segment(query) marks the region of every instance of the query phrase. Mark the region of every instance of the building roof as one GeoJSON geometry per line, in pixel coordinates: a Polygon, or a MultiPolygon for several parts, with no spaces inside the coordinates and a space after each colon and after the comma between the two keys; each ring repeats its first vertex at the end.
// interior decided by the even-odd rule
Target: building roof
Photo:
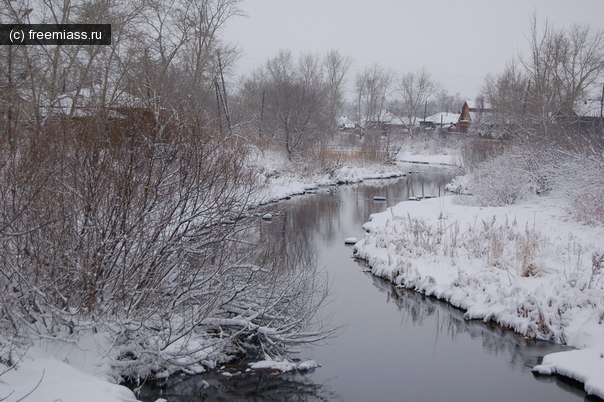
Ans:
{"type": "Polygon", "coordinates": [[[431,122],[435,124],[442,124],[444,125],[457,123],[461,115],[458,113],[440,112],[425,118],[425,120],[431,122]]]}
{"type": "Polygon", "coordinates": [[[602,104],[600,99],[585,99],[576,103],[574,108],[574,112],[580,117],[601,117],[602,104]]]}
{"type": "MultiPolygon", "coordinates": [[[[386,110],[382,110],[379,115],[379,122],[385,124],[395,125],[400,126],[406,126],[402,119],[390,112],[386,110]]],[[[366,118],[364,120],[365,123],[371,122],[375,122],[366,118]]]]}
{"type": "MultiPolygon", "coordinates": [[[[80,89],[80,91],[73,91],[60,95],[53,104],[48,106],[49,114],[70,114],[73,107],[74,116],[87,116],[99,106],[99,100],[103,93],[101,86],[94,86],[80,89]]],[[[113,109],[122,108],[134,108],[147,107],[143,100],[123,91],[120,92],[106,91],[105,96],[105,105],[113,109]]]]}

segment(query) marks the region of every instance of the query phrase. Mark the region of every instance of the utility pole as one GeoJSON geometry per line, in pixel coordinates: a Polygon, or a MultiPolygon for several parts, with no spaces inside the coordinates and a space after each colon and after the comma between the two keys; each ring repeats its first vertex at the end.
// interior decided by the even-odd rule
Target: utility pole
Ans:
{"type": "Polygon", "coordinates": [[[218,80],[215,80],[215,88],[217,107],[218,116],[219,132],[221,136],[222,134],[222,127],[221,106],[220,93],[218,80]]]}
{"type": "Polygon", "coordinates": [[[263,119],[265,103],[265,90],[263,90],[262,95],[261,111],[260,116],[259,134],[259,138],[262,138],[262,131],[263,119]]]}
{"type": "Polygon", "coordinates": [[[424,123],[426,121],[427,107],[427,101],[425,102],[424,113],[423,119],[424,123]]]}
{"type": "Polygon", "coordinates": [[[230,115],[228,107],[226,91],[225,83],[223,73],[223,69],[220,56],[220,52],[218,50],[217,55],[217,56],[219,67],[220,77],[222,85],[222,100],[224,111],[225,116],[228,126],[229,134],[231,134],[232,127],[230,115]]]}
{"type": "Polygon", "coordinates": [[[531,80],[529,80],[523,103],[522,112],[523,117],[524,115],[527,107],[528,97],[530,91],[531,85],[531,80]]]}
{"type": "Polygon", "coordinates": [[[600,114],[600,118],[603,118],[604,104],[604,84],[602,84],[602,94],[600,104],[601,102],[600,114]]]}

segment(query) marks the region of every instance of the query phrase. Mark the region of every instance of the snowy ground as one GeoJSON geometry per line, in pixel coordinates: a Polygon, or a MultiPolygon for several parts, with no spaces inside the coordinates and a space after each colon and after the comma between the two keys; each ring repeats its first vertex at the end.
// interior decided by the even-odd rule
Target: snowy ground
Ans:
{"type": "Polygon", "coordinates": [[[382,213],[373,215],[364,228],[369,232],[355,247],[355,253],[372,267],[372,273],[400,285],[444,300],[465,310],[467,319],[493,320],[524,335],[568,344],[581,349],[546,356],[542,364],[533,369],[539,373],[564,375],[583,382],[588,393],[604,397],[604,263],[597,258],[603,253],[604,227],[587,226],[575,222],[565,210],[563,199],[535,197],[507,207],[473,207],[471,198],[451,195],[442,198],[404,202],[382,213]]]}
{"type": "Polygon", "coordinates": [[[280,153],[265,151],[264,155],[254,155],[250,163],[257,171],[262,188],[255,201],[256,204],[263,204],[284,199],[291,196],[303,194],[320,186],[327,186],[341,184],[357,183],[367,179],[400,177],[408,170],[397,164],[387,165],[376,163],[359,163],[353,166],[348,164],[339,167],[332,172],[309,171],[302,167],[291,163],[280,153]]]}
{"type": "MultiPolygon", "coordinates": [[[[90,402],[121,401],[125,402],[136,401],[136,397],[130,389],[116,384],[117,378],[109,364],[109,358],[100,352],[110,347],[101,333],[77,339],[66,339],[62,341],[46,340],[40,340],[29,346],[25,355],[15,368],[4,373],[0,378],[0,401],[11,401],[46,402],[50,401],[77,402],[85,401],[90,402]]],[[[0,375],[6,366],[0,365],[0,375]]]]}

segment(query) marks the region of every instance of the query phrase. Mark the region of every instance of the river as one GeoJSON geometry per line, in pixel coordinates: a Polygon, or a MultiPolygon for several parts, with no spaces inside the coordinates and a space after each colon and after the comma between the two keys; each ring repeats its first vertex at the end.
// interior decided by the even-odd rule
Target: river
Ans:
{"type": "Polygon", "coordinates": [[[426,171],[398,179],[370,181],[357,185],[320,189],[316,193],[293,198],[267,207],[275,217],[269,222],[258,220],[261,230],[290,245],[299,252],[307,253],[328,274],[331,296],[320,312],[331,324],[341,326],[337,334],[320,345],[313,345],[302,350],[299,359],[315,359],[322,366],[308,373],[289,373],[278,375],[274,372],[245,374],[238,366],[224,368],[236,374],[228,377],[220,372],[191,377],[177,376],[161,387],[150,385],[143,386],[139,397],[146,402],[162,397],[172,402],[207,400],[332,400],[355,401],[582,401],[587,399],[581,387],[554,377],[535,377],[530,370],[545,354],[566,349],[562,346],[527,339],[492,324],[464,320],[463,312],[437,300],[406,290],[400,289],[364,271],[363,265],[352,258],[352,247],[344,244],[344,238],[363,236],[362,224],[368,220],[370,214],[381,211],[401,201],[414,202],[421,208],[421,201],[409,201],[412,197],[442,195],[444,186],[452,177],[446,171],[426,171]],[[374,196],[384,197],[386,201],[375,201],[374,196]]]}

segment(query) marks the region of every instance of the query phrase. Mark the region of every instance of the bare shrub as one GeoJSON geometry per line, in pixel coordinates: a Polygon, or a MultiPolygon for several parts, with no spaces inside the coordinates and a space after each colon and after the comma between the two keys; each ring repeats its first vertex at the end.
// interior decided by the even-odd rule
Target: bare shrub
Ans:
{"type": "Polygon", "coordinates": [[[460,150],[464,168],[468,171],[473,171],[479,167],[483,163],[503,153],[503,146],[501,142],[496,140],[492,140],[475,138],[471,138],[466,140],[461,146],[460,150]]]}
{"type": "Polygon", "coordinates": [[[590,279],[588,285],[590,289],[594,286],[600,281],[601,277],[604,272],[604,253],[601,251],[597,251],[592,254],[592,263],[590,279]]]}
{"type": "Polygon", "coordinates": [[[516,257],[520,264],[519,269],[521,276],[526,277],[537,276],[542,271],[536,262],[538,255],[543,249],[545,238],[536,228],[529,228],[528,225],[525,229],[524,233],[518,233],[515,240],[516,244],[516,257]]]}
{"type": "Polygon", "coordinates": [[[449,187],[458,192],[466,192],[476,195],[480,204],[498,206],[512,204],[518,199],[529,194],[544,195],[559,187],[559,176],[565,174],[561,167],[569,157],[569,152],[557,147],[525,142],[507,145],[505,151],[489,159],[484,160],[468,174],[466,178],[459,178],[449,187]]]}
{"type": "Polygon", "coordinates": [[[554,180],[557,190],[567,198],[569,202],[569,209],[574,216],[579,220],[591,224],[604,223],[604,157],[595,153],[588,154],[584,153],[574,152],[572,153],[566,153],[565,158],[560,161],[558,170],[554,180]]]}

